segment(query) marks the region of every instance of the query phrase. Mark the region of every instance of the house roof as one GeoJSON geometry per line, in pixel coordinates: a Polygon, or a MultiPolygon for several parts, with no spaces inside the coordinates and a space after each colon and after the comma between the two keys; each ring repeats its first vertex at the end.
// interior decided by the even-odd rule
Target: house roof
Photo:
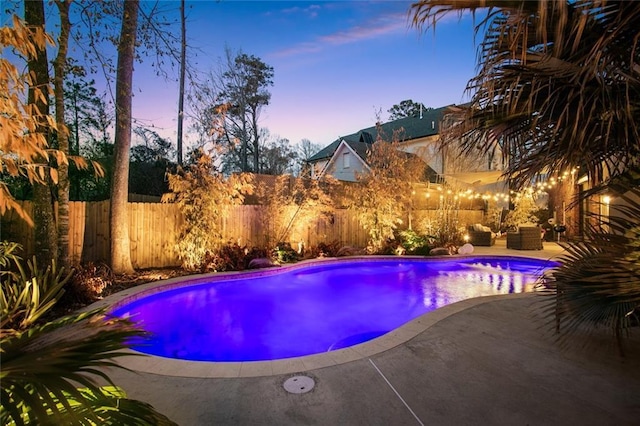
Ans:
{"type": "Polygon", "coordinates": [[[400,141],[407,141],[438,134],[439,130],[439,124],[446,110],[449,106],[423,111],[422,117],[407,117],[391,121],[380,125],[380,130],[383,135],[378,134],[378,126],[369,127],[352,134],[339,138],[308,159],[307,162],[313,162],[325,159],[331,158],[343,139],[362,159],[366,159],[367,151],[371,143],[375,142],[380,136],[385,140],[391,139],[395,131],[403,129],[403,132],[399,135],[400,141]]]}
{"type": "MultiPolygon", "coordinates": [[[[372,142],[354,141],[350,142],[344,139],[338,141],[338,146],[334,149],[334,153],[338,150],[341,143],[343,143],[353,149],[360,158],[363,163],[367,167],[367,159],[368,151],[372,146],[372,142]]],[[[438,174],[432,167],[425,163],[425,167],[424,174],[421,178],[421,180],[432,182],[437,182],[438,174]]],[[[417,154],[400,151],[398,152],[408,158],[414,158],[424,163],[424,161],[417,154]]],[[[330,158],[326,168],[335,160],[330,158]]]]}

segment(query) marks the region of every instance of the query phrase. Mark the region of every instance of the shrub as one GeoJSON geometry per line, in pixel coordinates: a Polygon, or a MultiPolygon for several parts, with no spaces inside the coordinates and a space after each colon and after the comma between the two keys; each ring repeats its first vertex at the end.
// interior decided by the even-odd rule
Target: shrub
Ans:
{"type": "Polygon", "coordinates": [[[52,308],[65,291],[63,287],[70,278],[71,273],[65,275],[62,267],[59,271],[54,260],[44,271],[38,268],[35,257],[27,263],[27,269],[23,266],[21,257],[17,254],[22,248],[19,244],[3,241],[0,245],[0,277],[1,281],[0,304],[0,324],[3,332],[12,333],[29,328],[33,325],[47,312],[52,308]]]}
{"type": "Polygon", "coordinates": [[[201,269],[203,264],[208,264],[211,260],[212,253],[217,253],[224,243],[222,231],[223,220],[229,213],[229,208],[234,205],[240,204],[244,199],[243,193],[251,193],[253,189],[251,176],[245,174],[226,177],[216,170],[210,157],[200,151],[196,163],[190,166],[187,170],[179,169],[176,174],[168,174],[169,187],[172,192],[163,196],[163,202],[175,202],[179,207],[184,217],[184,223],[176,249],[185,269],[190,270],[201,269]]]}
{"type": "Polygon", "coordinates": [[[106,264],[89,262],[86,265],[74,267],[74,272],[67,286],[65,295],[61,303],[69,302],[81,304],[85,305],[93,302],[101,298],[104,290],[113,283],[114,279],[112,271],[106,264]]]}
{"type": "Polygon", "coordinates": [[[342,245],[339,241],[334,241],[328,243],[322,242],[318,243],[318,245],[310,248],[309,254],[312,258],[323,257],[337,257],[342,245]]]}
{"type": "Polygon", "coordinates": [[[386,140],[387,136],[381,127],[377,127],[378,140],[372,145],[367,154],[367,163],[369,167],[366,173],[357,175],[358,183],[349,186],[349,208],[357,213],[359,222],[369,234],[368,251],[372,253],[380,253],[388,251],[388,240],[394,238],[394,232],[403,221],[402,219],[411,208],[413,184],[424,176],[425,163],[416,156],[407,154],[400,149],[399,144],[402,137],[402,131],[396,132],[386,140]]]}
{"type": "Polygon", "coordinates": [[[537,224],[539,219],[536,215],[536,213],[539,209],[536,203],[536,199],[537,195],[531,190],[516,193],[513,199],[514,209],[508,213],[505,219],[504,225],[508,227],[516,227],[522,224],[530,223],[537,224]]]}
{"type": "Polygon", "coordinates": [[[398,238],[402,246],[406,251],[407,254],[427,255],[432,247],[431,241],[433,240],[426,236],[418,234],[415,230],[405,230],[399,232],[398,238]]]}
{"type": "Polygon", "coordinates": [[[199,267],[200,272],[214,272],[237,271],[248,269],[251,261],[258,258],[268,258],[266,250],[258,248],[253,248],[249,249],[245,246],[241,246],[236,243],[229,243],[212,252],[207,251],[202,262],[199,267]]]}
{"type": "Polygon", "coordinates": [[[210,272],[219,272],[239,270],[244,269],[244,252],[245,248],[241,247],[237,244],[227,244],[214,251],[206,251],[199,267],[201,273],[210,272]]]}
{"type": "Polygon", "coordinates": [[[378,245],[379,246],[373,247],[371,246],[367,247],[367,251],[371,254],[386,255],[393,255],[404,254],[405,250],[402,245],[399,241],[393,238],[388,238],[378,245]]]}
{"type": "Polygon", "coordinates": [[[334,200],[329,194],[334,192],[338,182],[330,176],[325,177],[319,180],[311,179],[294,178],[288,175],[279,175],[274,181],[272,186],[263,181],[257,186],[256,193],[260,202],[264,207],[262,221],[264,229],[264,245],[268,248],[274,248],[285,240],[294,241],[303,241],[305,233],[312,224],[320,220],[327,220],[334,211],[334,200]]]}
{"type": "Polygon", "coordinates": [[[273,252],[273,256],[277,259],[278,262],[283,263],[295,262],[300,260],[301,256],[298,252],[291,247],[290,243],[286,242],[279,242],[273,252]]]}

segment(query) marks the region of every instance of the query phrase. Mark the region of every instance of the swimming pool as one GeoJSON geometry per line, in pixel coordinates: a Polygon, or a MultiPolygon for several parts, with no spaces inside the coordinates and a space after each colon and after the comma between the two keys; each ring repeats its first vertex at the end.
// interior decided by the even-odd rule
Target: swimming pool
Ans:
{"type": "Polygon", "coordinates": [[[530,291],[541,273],[556,264],[549,261],[523,258],[478,256],[459,258],[377,258],[338,259],[247,273],[188,280],[125,299],[111,310],[112,315],[131,318],[151,334],[151,339],[133,342],[136,350],[147,354],[183,360],[227,362],[276,360],[322,353],[352,346],[381,336],[432,310],[461,300],[483,296],[530,291]]]}

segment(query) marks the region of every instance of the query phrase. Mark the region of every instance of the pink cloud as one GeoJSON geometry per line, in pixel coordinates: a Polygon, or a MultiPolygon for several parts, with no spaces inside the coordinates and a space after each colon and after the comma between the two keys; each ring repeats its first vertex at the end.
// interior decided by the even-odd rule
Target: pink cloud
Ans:
{"type": "Polygon", "coordinates": [[[348,29],[331,34],[317,37],[314,41],[300,43],[289,48],[283,49],[274,53],[275,57],[286,57],[309,53],[314,53],[331,47],[355,43],[373,39],[408,30],[407,14],[395,14],[378,17],[371,20],[364,25],[355,26],[348,29]]]}

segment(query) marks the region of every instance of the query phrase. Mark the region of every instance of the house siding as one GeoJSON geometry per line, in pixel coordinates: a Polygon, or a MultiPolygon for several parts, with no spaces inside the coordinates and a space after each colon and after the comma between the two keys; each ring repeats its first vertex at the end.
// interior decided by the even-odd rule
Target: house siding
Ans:
{"type": "MultiPolygon", "coordinates": [[[[458,173],[483,172],[503,170],[505,166],[502,162],[502,154],[497,146],[493,157],[486,152],[477,151],[477,156],[472,159],[460,156],[460,147],[455,144],[444,150],[440,149],[440,140],[439,129],[441,120],[449,107],[443,107],[437,109],[425,111],[423,117],[408,117],[381,124],[381,133],[387,140],[395,134],[400,140],[399,147],[402,151],[418,156],[440,177],[450,176],[458,173]]],[[[315,166],[315,173],[311,176],[318,179],[323,173],[327,173],[340,180],[355,181],[357,174],[367,172],[368,168],[364,162],[365,155],[362,148],[368,140],[377,140],[379,127],[370,127],[339,139],[335,141],[310,158],[309,164],[315,166]],[[344,169],[342,156],[345,140],[350,146],[353,154],[350,167],[344,169]]]]}
{"type": "Polygon", "coordinates": [[[433,135],[400,143],[399,147],[402,151],[416,155],[420,158],[435,171],[439,174],[443,173],[442,155],[440,153],[438,144],[439,140],[439,135],[433,135]]]}
{"type": "Polygon", "coordinates": [[[321,177],[325,168],[327,165],[329,161],[329,159],[324,159],[326,160],[322,160],[311,163],[309,163],[311,171],[311,178],[313,179],[317,179],[321,177]]]}
{"type": "Polygon", "coordinates": [[[356,182],[358,175],[366,172],[366,167],[363,160],[355,153],[348,148],[345,144],[341,144],[336,151],[333,157],[335,159],[329,165],[325,172],[337,179],[343,181],[356,182]],[[349,154],[349,166],[344,168],[344,155],[349,154]]]}

